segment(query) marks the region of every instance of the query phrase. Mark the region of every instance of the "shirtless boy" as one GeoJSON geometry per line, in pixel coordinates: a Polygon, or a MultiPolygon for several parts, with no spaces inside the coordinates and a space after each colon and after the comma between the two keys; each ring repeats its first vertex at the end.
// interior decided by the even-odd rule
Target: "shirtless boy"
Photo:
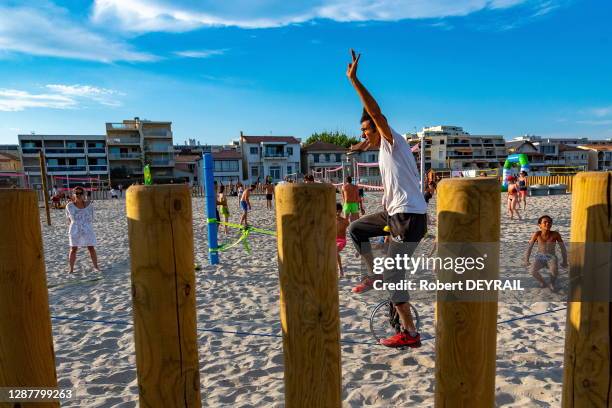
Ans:
{"type": "Polygon", "coordinates": [[[345,215],[350,222],[354,221],[358,219],[361,205],[361,199],[359,195],[359,188],[352,184],[352,177],[348,176],[345,183],[343,184],[342,189],[343,210],[345,215]]]}
{"type": "MultiPolygon", "coordinates": [[[[225,194],[225,186],[221,184],[217,197],[217,204],[220,208],[220,215],[223,215],[225,222],[227,223],[229,219],[230,214],[227,201],[227,197],[225,194]]],[[[228,227],[226,224],[224,227],[225,234],[229,233],[228,232],[228,227]]]]}
{"type": "Polygon", "coordinates": [[[243,213],[241,217],[240,224],[247,226],[248,224],[248,212],[251,208],[250,197],[251,192],[255,189],[255,184],[249,186],[249,188],[245,189],[240,198],[240,206],[243,211],[243,213]]]}
{"type": "Polygon", "coordinates": [[[337,254],[337,263],[339,271],[339,276],[344,277],[340,254],[346,245],[347,241],[346,235],[346,231],[349,225],[348,220],[342,216],[343,207],[340,203],[336,203],[336,210],[337,232],[336,236],[337,254]]]}
{"type": "Polygon", "coordinates": [[[264,184],[264,188],[266,199],[266,208],[268,209],[272,209],[272,202],[274,191],[274,185],[270,183],[268,179],[266,177],[266,183],[264,184]]]}
{"type": "Polygon", "coordinates": [[[531,274],[538,280],[542,288],[548,286],[553,292],[556,291],[555,282],[558,275],[558,260],[555,251],[556,244],[558,243],[562,254],[562,260],[561,267],[567,268],[567,252],[562,239],[558,231],[551,231],[553,221],[550,216],[544,215],[538,219],[538,223],[540,230],[535,232],[529,242],[529,245],[525,257],[525,262],[526,266],[531,265],[529,261],[532,249],[537,241],[539,254],[536,254],[534,263],[530,269],[531,274]],[[548,269],[551,275],[549,284],[547,286],[544,279],[539,272],[544,266],[548,269]]]}

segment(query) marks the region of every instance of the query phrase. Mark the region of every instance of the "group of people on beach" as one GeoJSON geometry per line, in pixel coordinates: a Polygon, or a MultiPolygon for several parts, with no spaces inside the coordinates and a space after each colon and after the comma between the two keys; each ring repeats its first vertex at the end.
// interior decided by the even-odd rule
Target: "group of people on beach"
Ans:
{"type": "MultiPolygon", "coordinates": [[[[340,255],[350,238],[358,255],[365,263],[367,272],[365,278],[351,290],[356,294],[361,294],[373,288],[376,281],[381,280],[390,283],[398,283],[405,278],[405,270],[398,268],[386,268],[382,275],[374,273],[371,238],[385,237],[385,255],[393,259],[398,255],[411,257],[427,230],[427,204],[436,191],[436,182],[430,181],[422,193],[420,183],[420,175],[414,156],[408,143],[401,135],[391,128],[376,101],[356,76],[360,56],[351,51],[352,58],[345,73],[362,102],[361,132],[367,148],[379,148],[379,165],[383,191],[382,198],[383,210],[367,215],[363,202],[363,193],[349,175],[341,188],[342,202],[336,204],[337,224],[336,246],[339,275],[344,276],[340,255]]],[[[525,257],[525,264],[530,266],[529,259],[534,245],[538,243],[539,251],[531,268],[531,272],[541,285],[554,291],[558,269],[555,246],[560,245],[563,258],[561,267],[567,267],[567,255],[560,233],[551,230],[553,219],[546,215],[538,220],[539,230],[532,235],[525,257]],[[546,282],[539,272],[545,266],[551,273],[550,284],[546,282]]],[[[93,228],[93,209],[92,200],[87,200],[83,187],[75,187],[72,191],[71,201],[66,205],[66,214],[70,223],[69,230],[70,251],[69,258],[70,272],[73,272],[78,247],[87,247],[95,269],[99,271],[95,248],[96,240],[93,228]]],[[[414,323],[409,304],[410,296],[407,290],[390,290],[388,295],[401,323],[401,330],[391,337],[381,340],[381,344],[390,347],[420,347],[421,340],[414,323]]],[[[248,226],[248,212],[252,209],[251,196],[258,186],[265,194],[266,209],[272,209],[272,201],[274,194],[274,185],[267,176],[263,185],[254,184],[245,186],[240,183],[230,185],[230,195],[237,195],[242,212],[240,224],[248,226]]],[[[526,206],[526,174],[522,173],[518,181],[509,179],[508,194],[508,209],[511,219],[515,212],[519,218],[518,207],[519,198],[523,199],[523,210],[526,206]]],[[[222,215],[227,224],[230,215],[227,197],[226,186],[215,183],[217,216],[220,221],[222,215]]],[[[304,177],[304,183],[316,182],[311,174],[304,177]]],[[[226,224],[224,231],[228,232],[226,224]]]]}

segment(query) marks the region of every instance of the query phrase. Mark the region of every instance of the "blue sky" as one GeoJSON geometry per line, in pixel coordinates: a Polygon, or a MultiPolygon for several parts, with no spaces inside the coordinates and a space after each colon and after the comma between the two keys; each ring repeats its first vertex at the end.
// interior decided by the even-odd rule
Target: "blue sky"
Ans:
{"type": "Polygon", "coordinates": [[[135,117],[172,121],[176,143],[193,137],[204,143],[225,143],[238,137],[241,130],[248,134],[291,135],[304,138],[317,131],[337,129],[355,135],[359,132],[360,102],[345,76],[351,46],[362,53],[358,75],[377,100],[394,129],[402,133],[437,124],[459,125],[472,134],[500,134],[508,139],[525,133],[546,136],[612,138],[612,3],[608,0],[317,0],[313,1],[257,0],[173,0],[40,0],[20,1],[0,0],[0,143],[17,143],[17,133],[104,134],[104,123],[135,117]]]}

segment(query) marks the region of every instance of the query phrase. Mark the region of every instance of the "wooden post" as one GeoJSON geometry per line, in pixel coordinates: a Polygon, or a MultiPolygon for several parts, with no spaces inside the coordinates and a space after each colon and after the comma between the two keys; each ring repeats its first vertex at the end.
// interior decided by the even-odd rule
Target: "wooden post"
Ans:
{"type": "MultiPolygon", "coordinates": [[[[33,190],[19,189],[0,189],[0,270],[0,387],[57,387],[54,353],[49,309],[44,257],[37,196],[33,190]]],[[[58,407],[59,402],[37,403],[15,403],[22,407],[58,407]]]]}
{"type": "MultiPolygon", "coordinates": [[[[469,292],[438,292],[436,308],[436,330],[435,407],[452,407],[489,408],[495,405],[496,322],[497,316],[497,292],[469,292]],[[458,296],[459,301],[453,300],[453,296],[458,296]]],[[[460,275],[452,270],[438,271],[438,277],[442,282],[463,281],[470,279],[499,279],[500,197],[501,186],[496,178],[467,178],[444,179],[439,183],[437,208],[438,220],[438,258],[461,257],[484,258],[484,269],[467,271],[460,275]]]]}
{"type": "Polygon", "coordinates": [[[610,298],[612,259],[612,222],[610,210],[612,203],[612,172],[585,172],[575,175],[573,182],[570,263],[570,282],[579,282],[571,287],[572,292],[567,311],[562,404],[563,408],[596,407],[612,407],[612,352],[611,348],[612,330],[612,318],[610,298]]]}
{"type": "Polygon", "coordinates": [[[49,206],[49,199],[47,181],[46,163],[44,154],[41,149],[39,152],[39,160],[41,177],[45,209],[46,215],[47,225],[51,225],[50,213],[49,206]]]}
{"type": "Polygon", "coordinates": [[[139,387],[139,401],[141,407],[201,407],[196,317],[194,254],[191,199],[188,186],[182,185],[157,185],[153,186],[131,186],[126,193],[126,200],[131,266],[137,372],[139,387]]]}
{"type": "Polygon", "coordinates": [[[341,407],[341,377],[339,307],[337,280],[335,235],[336,231],[335,202],[335,189],[329,184],[311,184],[294,183],[278,185],[275,192],[280,293],[280,314],[283,334],[285,397],[286,408],[303,407],[341,407]]]}

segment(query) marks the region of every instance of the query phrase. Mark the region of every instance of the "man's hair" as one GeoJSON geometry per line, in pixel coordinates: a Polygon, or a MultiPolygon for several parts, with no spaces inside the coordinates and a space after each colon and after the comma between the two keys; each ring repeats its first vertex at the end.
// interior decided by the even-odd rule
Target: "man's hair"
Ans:
{"type": "Polygon", "coordinates": [[[337,202],[336,205],[336,211],[342,211],[343,207],[342,204],[337,202]]]}
{"type": "Polygon", "coordinates": [[[371,128],[374,129],[376,128],[375,124],[372,118],[365,108],[364,108],[362,112],[362,114],[360,122],[369,121],[370,125],[371,128]]]}
{"type": "Polygon", "coordinates": [[[538,221],[538,225],[540,225],[545,218],[549,219],[549,220],[552,225],[553,221],[553,218],[548,215],[544,215],[540,217],[539,217],[538,221]]]}
{"type": "Polygon", "coordinates": [[[222,193],[225,191],[225,186],[223,185],[222,184],[219,188],[219,192],[222,193]]]}
{"type": "Polygon", "coordinates": [[[346,182],[348,183],[352,183],[352,178],[351,176],[347,176],[346,178],[346,182]]]}

